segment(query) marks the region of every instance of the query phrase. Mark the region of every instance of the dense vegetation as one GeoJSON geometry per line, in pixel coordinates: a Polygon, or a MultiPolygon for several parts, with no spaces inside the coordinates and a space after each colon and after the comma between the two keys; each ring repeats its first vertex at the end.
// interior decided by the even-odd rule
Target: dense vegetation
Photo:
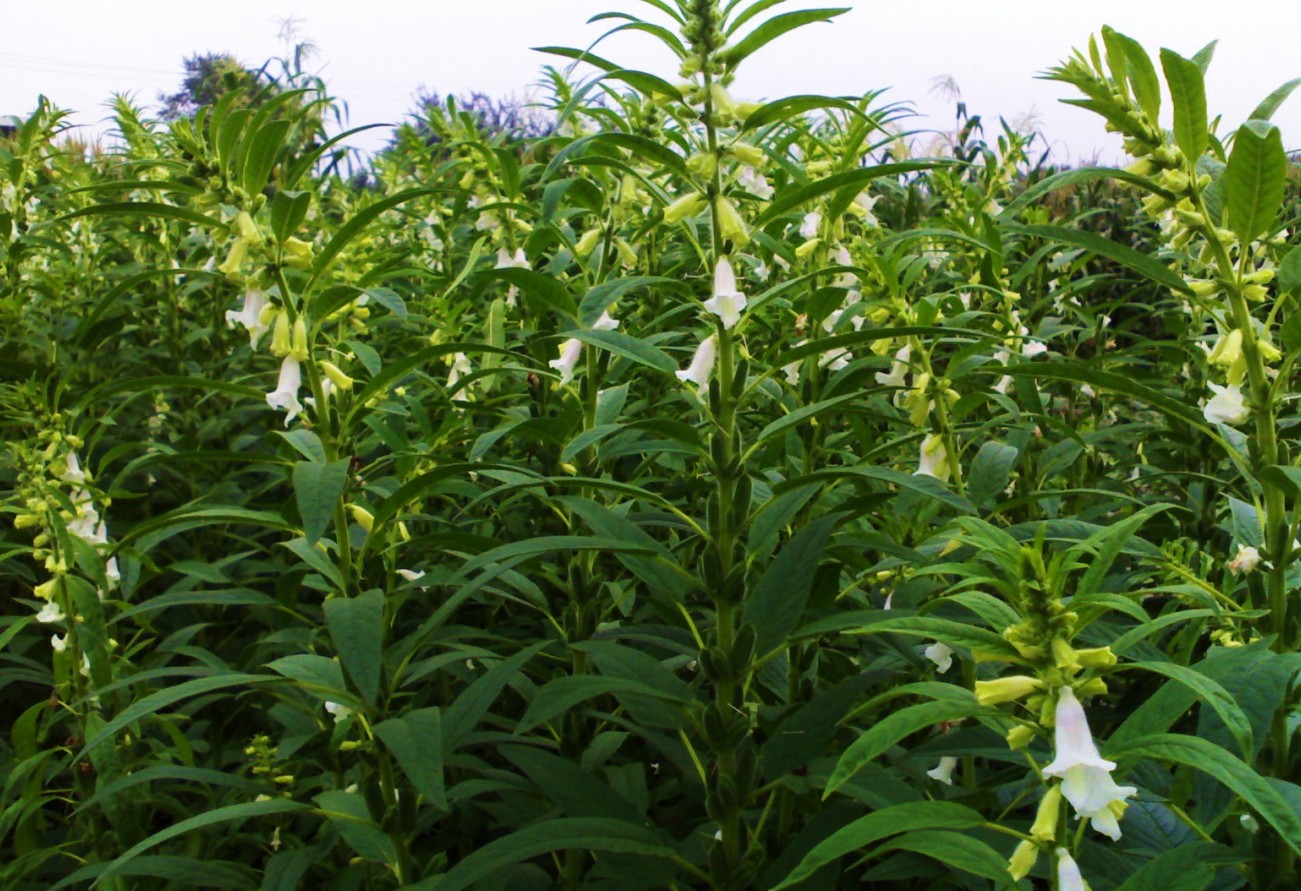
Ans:
{"type": "Polygon", "coordinates": [[[0,513],[0,884],[11,889],[849,889],[854,888],[1295,889],[1301,796],[1297,784],[1301,467],[1292,392],[1301,348],[1298,177],[1269,118],[1295,84],[1276,90],[1235,130],[1208,116],[1203,82],[1214,46],[1188,58],[1106,31],[1046,77],[1124,136],[1130,169],[1049,169],[1011,126],[992,137],[965,115],[940,153],[917,153],[905,111],[873,94],[746,103],[728,93],[736,69],[784,33],[842,10],[771,12],[781,1],[643,0],[649,18],[612,17],[676,53],[682,70],[657,75],[561,47],[548,120],[433,99],[360,176],[343,162],[320,85],[235,77],[205,105],[157,121],[120,99],[115,145],[90,152],[61,137],[61,113],[45,103],[0,143],[0,513]]]}

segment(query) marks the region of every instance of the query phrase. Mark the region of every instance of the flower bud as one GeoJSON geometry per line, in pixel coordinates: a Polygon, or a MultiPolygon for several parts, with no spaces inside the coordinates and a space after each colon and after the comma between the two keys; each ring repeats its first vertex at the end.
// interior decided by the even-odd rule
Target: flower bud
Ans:
{"type": "Polygon", "coordinates": [[[1055,840],[1058,818],[1063,795],[1060,784],[1052,784],[1047,790],[1037,810],[1035,819],[1030,832],[1033,838],[1039,842],[1050,842],[1055,840]]]}
{"type": "Polygon", "coordinates": [[[363,507],[356,504],[348,504],[347,509],[352,518],[363,530],[369,534],[373,531],[374,522],[374,518],[373,514],[363,507]]]}
{"type": "Polygon", "coordinates": [[[731,241],[738,248],[743,247],[749,243],[750,237],[742,217],[730,200],[723,196],[718,196],[715,201],[715,211],[722,236],[731,241]]]}
{"type": "Polygon", "coordinates": [[[574,252],[578,257],[585,258],[592,253],[601,237],[602,233],[600,227],[587,230],[579,239],[576,244],[574,252]]]}
{"type": "Polygon", "coordinates": [[[1042,689],[1044,685],[1039,679],[1029,676],[1010,676],[988,681],[977,681],[975,685],[975,694],[980,705],[993,705],[1022,699],[1037,690],[1042,689]]]}
{"type": "Polygon", "coordinates": [[[1104,668],[1114,666],[1117,662],[1117,657],[1108,646],[1095,648],[1079,649],[1075,651],[1075,655],[1080,665],[1084,668],[1104,668]]]}
{"type": "Polygon", "coordinates": [[[307,334],[307,330],[304,318],[300,315],[294,322],[293,326],[290,355],[300,362],[306,361],[309,355],[307,334]]]}
{"type": "Polygon", "coordinates": [[[737,142],[728,147],[727,152],[742,163],[757,169],[761,167],[765,161],[765,156],[763,151],[757,147],[743,142],[737,142]]]}
{"type": "Polygon", "coordinates": [[[289,355],[291,351],[291,325],[288,314],[283,311],[278,311],[273,328],[270,350],[273,356],[282,357],[289,355]]]}
{"type": "Polygon", "coordinates": [[[284,263],[292,268],[303,270],[310,269],[313,262],[313,252],[311,244],[296,237],[291,236],[282,243],[284,263]]]}
{"type": "Polygon", "coordinates": [[[1033,728],[1027,725],[1017,725],[1010,730],[1006,735],[1006,740],[1009,747],[1014,750],[1018,750],[1027,746],[1035,738],[1036,734],[1033,728]]]}
{"type": "Polygon", "coordinates": [[[1027,876],[1036,863],[1039,851],[1038,847],[1033,841],[1023,841],[1018,844],[1009,861],[1008,869],[1013,880],[1018,882],[1027,876]]]}
{"type": "Polygon", "coordinates": [[[677,199],[666,207],[663,212],[665,222],[671,224],[677,223],[700,212],[707,204],[705,197],[700,192],[692,192],[677,199]]]}
{"type": "Polygon", "coordinates": [[[351,390],[354,380],[332,363],[327,361],[322,361],[318,364],[329,380],[340,390],[351,390]]]}

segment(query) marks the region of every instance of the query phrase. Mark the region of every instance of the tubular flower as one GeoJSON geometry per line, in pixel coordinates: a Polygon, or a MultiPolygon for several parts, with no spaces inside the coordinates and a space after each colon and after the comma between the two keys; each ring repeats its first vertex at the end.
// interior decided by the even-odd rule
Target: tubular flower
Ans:
{"type": "Polygon", "coordinates": [[[875,373],[875,380],[879,385],[897,388],[902,388],[906,386],[906,376],[909,370],[909,361],[911,353],[911,347],[906,345],[894,354],[892,365],[889,373],[879,372],[875,373]]]}
{"type": "Polygon", "coordinates": [[[60,480],[79,485],[85,483],[87,478],[85,473],[81,467],[78,456],[75,451],[69,451],[65,459],[66,469],[59,476],[60,480]]]}
{"type": "Polygon", "coordinates": [[[927,776],[945,785],[953,785],[952,774],[958,763],[958,758],[951,756],[942,756],[939,765],[931,770],[927,771],[927,776]]]}
{"type": "Polygon", "coordinates": [[[951,668],[953,650],[944,643],[938,642],[926,647],[923,652],[926,658],[934,663],[938,673],[945,673],[951,668]]]}
{"type": "Polygon", "coordinates": [[[592,330],[613,330],[619,327],[620,322],[610,315],[607,309],[602,314],[592,326],[592,330]]]}
{"type": "Polygon", "coordinates": [[[472,366],[467,355],[459,352],[454,354],[447,382],[447,389],[455,389],[460,378],[464,375],[470,374],[472,370],[472,366]]]}
{"type": "Polygon", "coordinates": [[[1233,575],[1248,574],[1255,570],[1262,563],[1262,558],[1258,550],[1254,547],[1239,544],[1236,555],[1226,566],[1233,575]]]}
{"type": "Polygon", "coordinates": [[[821,213],[815,212],[809,212],[803,217],[798,231],[801,237],[807,240],[817,238],[819,229],[822,219],[821,213]]]}
{"type": "Polygon", "coordinates": [[[1243,395],[1239,386],[1232,384],[1222,387],[1212,383],[1207,384],[1215,394],[1203,407],[1203,413],[1206,420],[1211,423],[1233,425],[1243,424],[1250,416],[1250,411],[1245,405],[1243,395]]]}
{"type": "Polygon", "coordinates": [[[251,347],[256,348],[261,337],[268,329],[268,325],[262,319],[263,310],[267,305],[266,293],[262,290],[250,289],[245,292],[243,307],[240,311],[226,311],[225,318],[228,327],[233,328],[238,324],[243,326],[249,333],[251,347]]]}
{"type": "Polygon", "coordinates": [[[721,235],[735,244],[739,248],[749,244],[750,236],[743,219],[733,204],[725,197],[720,195],[715,200],[715,210],[721,235]]]}
{"type": "Polygon", "coordinates": [[[1009,861],[1008,870],[1013,880],[1018,882],[1029,874],[1037,859],[1039,851],[1038,845],[1031,841],[1023,841],[1018,844],[1009,861]]]}
{"type": "Polygon", "coordinates": [[[706,388],[716,358],[717,348],[715,335],[711,335],[702,341],[696,350],[687,369],[674,372],[681,381],[693,384],[698,388],[706,388]]]}
{"type": "Polygon", "coordinates": [[[41,610],[35,616],[36,621],[45,624],[49,624],[64,621],[65,615],[57,602],[52,600],[45,603],[41,610]]]}
{"type": "Polygon", "coordinates": [[[950,475],[949,461],[943,438],[936,434],[928,434],[923,440],[920,448],[918,469],[914,475],[921,475],[934,477],[941,480],[947,480],[950,475]]]}
{"type": "Polygon", "coordinates": [[[1093,740],[1083,708],[1071,687],[1062,687],[1056,709],[1055,745],[1056,757],[1043,771],[1044,777],[1058,777],[1062,779],[1062,792],[1080,818],[1089,818],[1094,829],[1117,841],[1121,836],[1118,818],[1123,814],[1126,799],[1136,794],[1136,787],[1118,787],[1110,775],[1116,764],[1102,758],[1093,740]]]}
{"type": "Polygon", "coordinates": [[[304,410],[297,394],[301,385],[301,371],[299,361],[291,355],[286,355],[282,361],[277,387],[275,391],[267,394],[266,401],[271,408],[288,410],[285,421],[286,427],[304,410]]]}
{"type": "Polygon", "coordinates": [[[994,705],[1021,699],[1042,688],[1044,684],[1038,678],[1027,676],[1010,676],[988,681],[977,681],[975,685],[975,695],[981,705],[994,705]]]}
{"type": "Polygon", "coordinates": [[[1066,849],[1058,847],[1055,852],[1058,858],[1057,873],[1058,882],[1057,886],[1060,891],[1089,891],[1089,887],[1083,878],[1078,866],[1066,849]]]}
{"type": "Polygon", "coordinates": [[[714,290],[712,298],[704,302],[705,309],[719,317],[725,329],[732,329],[740,319],[740,312],[747,306],[746,296],[737,290],[734,271],[727,257],[721,257],[716,265],[714,275],[714,290]]]}
{"type": "Polygon", "coordinates": [[[573,379],[575,366],[581,354],[582,342],[576,338],[571,338],[564,341],[560,346],[560,353],[559,358],[549,361],[548,365],[560,373],[560,386],[567,386],[573,379]]]}

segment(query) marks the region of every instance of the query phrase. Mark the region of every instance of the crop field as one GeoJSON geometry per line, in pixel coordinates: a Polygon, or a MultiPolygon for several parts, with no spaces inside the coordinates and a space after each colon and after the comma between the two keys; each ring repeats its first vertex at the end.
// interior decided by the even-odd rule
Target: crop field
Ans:
{"type": "Polygon", "coordinates": [[[88,146],[65,133],[65,114],[47,101],[0,133],[0,883],[13,891],[223,889],[386,891],[1006,889],[1068,891],[1290,891],[1300,887],[1301,437],[1296,404],[1301,328],[1301,173],[1271,117],[1300,80],[1267,95],[1246,121],[1223,121],[1206,101],[1214,44],[1188,59],[1104,28],[1042,76],[1124,139],[1129,168],[1051,166],[1035,134],[967,113],[937,142],[879,94],[744,101],[732,79],[789,32],[845,11],[787,9],[781,0],[643,0],[610,22],[667,47],[680,70],[634,71],[594,50],[551,47],[545,109],[495,108],[483,100],[430,102],[369,160],[344,150],[333,99],[302,73],[224,73],[202,103],[156,118],[119,96],[113,138],[88,146]]]}

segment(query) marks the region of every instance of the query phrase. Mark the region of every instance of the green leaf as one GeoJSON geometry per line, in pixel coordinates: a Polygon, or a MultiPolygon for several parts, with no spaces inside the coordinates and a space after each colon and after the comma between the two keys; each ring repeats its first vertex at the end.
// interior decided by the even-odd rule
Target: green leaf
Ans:
{"type": "Polygon", "coordinates": [[[975,505],[986,508],[991,507],[1008,486],[1011,472],[1021,454],[1018,449],[996,440],[990,440],[982,444],[972,462],[967,481],[967,495],[975,505]]]}
{"type": "Polygon", "coordinates": [[[323,814],[335,825],[344,839],[357,855],[368,860],[389,864],[398,863],[398,853],[392,840],[376,825],[369,812],[364,798],[358,794],[344,791],[335,790],[320,793],[314,798],[323,814]]]}
{"type": "Polygon", "coordinates": [[[278,241],[282,242],[294,235],[305,218],[311,203],[311,192],[305,191],[290,192],[286,191],[278,191],[270,201],[271,221],[271,230],[278,241]]]}
{"type": "Polygon", "coordinates": [[[252,142],[243,167],[243,186],[246,193],[250,196],[260,195],[266,187],[269,179],[292,123],[289,119],[280,119],[267,122],[258,131],[252,142]]]}
{"type": "Polygon", "coordinates": [[[771,203],[756,220],[756,226],[760,227],[778,217],[826,194],[844,189],[860,190],[876,179],[894,177],[907,173],[943,166],[939,161],[910,161],[872,166],[832,175],[805,185],[786,188],[776,195],[771,203]]]}
{"type": "Polygon", "coordinates": [[[1263,121],[1246,121],[1236,132],[1233,146],[1223,178],[1226,195],[1227,225],[1245,244],[1272,230],[1284,195],[1288,162],[1278,128],[1263,121]]]}
{"type": "Polygon", "coordinates": [[[1134,376],[1101,371],[1083,363],[1059,362],[1046,363],[1042,362],[997,368],[998,373],[1052,380],[1063,380],[1089,384],[1094,387],[1124,394],[1144,402],[1174,418],[1196,428],[1209,431],[1205,419],[1197,408],[1182,400],[1137,382],[1134,376]]]}
{"type": "Polygon", "coordinates": [[[593,330],[577,329],[564,332],[562,336],[575,338],[593,346],[600,348],[637,363],[665,372],[674,372],[679,366],[667,353],[641,339],[613,330],[593,330]]]}
{"type": "Polygon", "coordinates": [[[1146,254],[1124,245],[1119,244],[1094,233],[1062,226],[1044,225],[1010,225],[1006,227],[1009,231],[1028,235],[1055,242],[1079,246],[1099,256],[1108,258],[1141,274],[1155,282],[1182,294],[1191,295],[1191,289],[1181,276],[1170,270],[1166,265],[1146,254]]]}
{"type": "Polygon", "coordinates": [[[233,673],[193,679],[153,693],[131,704],[87,740],[77,757],[78,761],[103,742],[112,738],[120,731],[142,718],[153,715],[159,711],[184,699],[232,687],[265,683],[274,679],[264,675],[233,673]]]}
{"type": "Polygon", "coordinates": [[[797,637],[803,638],[832,633],[862,634],[895,633],[926,638],[1004,658],[1009,661],[1018,657],[1017,650],[998,633],[963,622],[924,616],[892,615],[893,611],[868,611],[842,612],[799,628],[797,637]]]}
{"type": "Polygon", "coordinates": [[[925,702],[891,712],[874,724],[849,746],[839,759],[824,791],[824,799],[850,779],[869,762],[878,757],[905,737],[936,724],[982,713],[984,709],[970,693],[966,701],[956,699],[925,702]]]}
{"type": "Polygon", "coordinates": [[[824,400],[792,411],[773,421],[763,428],[755,439],[755,446],[784,431],[839,406],[862,398],[862,393],[855,392],[824,400]]]}
{"type": "Polygon", "coordinates": [[[322,550],[321,546],[308,544],[305,538],[299,537],[279,544],[294,554],[309,567],[319,573],[335,587],[340,592],[344,591],[347,586],[337,567],[322,550]]]}
{"type": "Polygon", "coordinates": [[[64,215],[58,219],[64,221],[86,216],[105,215],[114,217],[132,215],[173,219],[210,229],[221,229],[224,224],[219,220],[185,208],[154,202],[124,202],[93,205],[64,215]]]}
{"type": "Polygon", "coordinates": [[[815,110],[820,111],[832,108],[862,117],[863,111],[849,101],[829,96],[813,95],[799,95],[786,97],[763,104],[749,115],[741,126],[742,131],[754,130],[775,123],[782,122],[815,110]]]}
{"type": "Polygon", "coordinates": [[[442,875],[433,877],[412,887],[420,891],[460,891],[513,864],[555,851],[568,850],[630,854],[670,859],[676,852],[657,832],[627,823],[593,818],[561,818],[533,825],[480,846],[442,875]]]}
{"type": "Polygon", "coordinates": [[[818,518],[799,531],[775,557],[746,599],[744,609],[745,618],[754,625],[757,633],[757,654],[761,656],[785,645],[787,636],[797,626],[806,606],[821,556],[830,535],[842,515],[830,515],[818,518]]]}
{"type": "Polygon", "coordinates": [[[378,724],[374,728],[376,734],[398,762],[399,766],[415,788],[434,806],[446,812],[449,808],[444,783],[442,720],[439,708],[433,707],[416,710],[378,724]]]}
{"type": "Polygon", "coordinates": [[[725,64],[733,68],[744,59],[770,42],[786,33],[815,22],[828,22],[833,18],[851,10],[849,7],[794,11],[777,15],[754,28],[741,40],[725,48],[718,56],[725,64]]]}
{"type": "Polygon", "coordinates": [[[497,663],[445,708],[442,720],[444,752],[449,755],[454,752],[478,723],[507,684],[515,680],[523,667],[530,659],[551,642],[543,639],[497,663]]]}
{"type": "Polygon", "coordinates": [[[1208,704],[1224,722],[1238,744],[1245,760],[1254,758],[1253,732],[1249,720],[1231,694],[1221,684],[1192,668],[1168,662],[1143,661],[1126,664],[1122,668],[1135,668],[1163,675],[1187,687],[1208,704]]]}
{"type": "Polygon", "coordinates": [[[382,670],[384,623],[384,595],[379,589],[371,589],[354,598],[340,596],[325,600],[324,607],[326,624],[343,667],[364,699],[373,707],[378,701],[382,670]]]}
{"type": "Polygon", "coordinates": [[[955,803],[938,801],[923,801],[894,805],[864,816],[845,826],[814,847],[782,881],[773,887],[775,891],[795,885],[809,877],[826,865],[834,862],[841,857],[862,849],[881,839],[906,832],[929,829],[975,829],[986,822],[978,812],[955,803]]]}
{"type": "Polygon", "coordinates": [[[1147,53],[1138,42],[1117,32],[1114,37],[1119,40],[1127,61],[1127,74],[1135,96],[1140,106],[1146,113],[1150,120],[1157,121],[1160,115],[1161,99],[1160,85],[1154,65],[1147,53]]]}
{"type": "Polygon", "coordinates": [[[1204,861],[1215,856],[1217,852],[1214,845],[1197,842],[1184,844],[1173,850],[1167,851],[1149,861],[1130,875],[1115,891],[1149,891],[1153,888],[1160,888],[1164,891],[1202,891],[1215,879],[1215,870],[1204,861]]]}
{"type": "Polygon", "coordinates": [[[544,685],[536,694],[514,730],[515,735],[522,734],[568,711],[579,703],[596,696],[611,694],[630,694],[670,701],[686,702],[671,692],[634,679],[598,675],[570,675],[559,677],[544,685]]]}
{"type": "Polygon", "coordinates": [[[1127,741],[1118,747],[1114,744],[1108,748],[1108,755],[1117,759],[1123,758],[1130,763],[1141,758],[1150,758],[1188,766],[1205,773],[1222,783],[1240,797],[1277,831],[1284,841],[1297,853],[1301,853],[1301,814],[1292,808],[1281,793],[1249,766],[1218,745],[1196,737],[1176,734],[1156,734],[1127,741]]]}
{"type": "Polygon", "coordinates": [[[1174,132],[1177,144],[1187,158],[1195,162],[1206,150],[1208,139],[1207,110],[1203,72],[1194,62],[1187,60],[1170,50],[1163,48],[1160,52],[1161,63],[1170,89],[1174,110],[1174,132]]]}
{"type": "Polygon", "coordinates": [[[267,665],[269,669],[296,682],[303,689],[322,701],[336,702],[342,704],[351,704],[355,701],[348,691],[340,663],[327,657],[313,654],[295,654],[277,659],[267,665]]]}
{"type": "Polygon", "coordinates": [[[336,508],[348,482],[349,460],[341,460],[328,463],[320,463],[312,461],[298,462],[293,469],[293,484],[307,544],[312,545],[322,536],[333,518],[336,508]]]}
{"type": "MultiPolygon", "coordinates": [[[[98,873],[99,880],[118,874],[120,870],[142,853],[164,842],[192,831],[222,823],[307,810],[311,807],[303,803],[284,799],[274,799],[260,802],[250,802],[218,808],[173,824],[155,833],[132,847],[111,862],[106,869],[98,873]]],[[[50,891],[65,887],[88,876],[73,873],[51,887],[50,891]]]]}
{"type": "Polygon", "coordinates": [[[1285,83],[1276,89],[1257,106],[1248,117],[1249,120],[1269,121],[1280,106],[1301,84],[1301,78],[1296,78],[1285,83]]]}
{"type": "Polygon", "coordinates": [[[520,769],[560,810],[565,816],[590,818],[641,825],[643,819],[632,804],[607,785],[569,760],[538,748],[519,746],[508,746],[501,749],[501,754],[520,769]]]}
{"type": "Polygon", "coordinates": [[[885,467],[860,466],[844,468],[828,468],[789,480],[774,489],[780,493],[816,482],[821,483],[833,480],[845,480],[861,483],[871,480],[888,484],[943,503],[963,513],[975,513],[975,507],[966,499],[953,492],[941,481],[931,476],[911,474],[885,467]]]}
{"type": "Polygon", "coordinates": [[[658,276],[636,276],[624,278],[616,278],[593,287],[583,298],[579,306],[578,316],[580,324],[590,329],[608,309],[623,295],[635,289],[646,287],[654,287],[671,290],[681,290],[684,286],[682,280],[658,276]]]}
{"type": "Polygon", "coordinates": [[[934,830],[914,830],[895,838],[879,848],[876,853],[882,853],[894,850],[908,851],[925,855],[946,865],[994,881],[1000,885],[1007,884],[1009,876],[1007,859],[984,842],[969,835],[950,831],[934,830]]]}
{"type": "Polygon", "coordinates": [[[379,200],[359,211],[340,227],[323,249],[318,253],[313,264],[309,281],[302,291],[310,291],[313,285],[328,269],[334,260],[365,227],[386,212],[414,199],[439,193],[441,189],[431,188],[412,188],[379,200]]]}

